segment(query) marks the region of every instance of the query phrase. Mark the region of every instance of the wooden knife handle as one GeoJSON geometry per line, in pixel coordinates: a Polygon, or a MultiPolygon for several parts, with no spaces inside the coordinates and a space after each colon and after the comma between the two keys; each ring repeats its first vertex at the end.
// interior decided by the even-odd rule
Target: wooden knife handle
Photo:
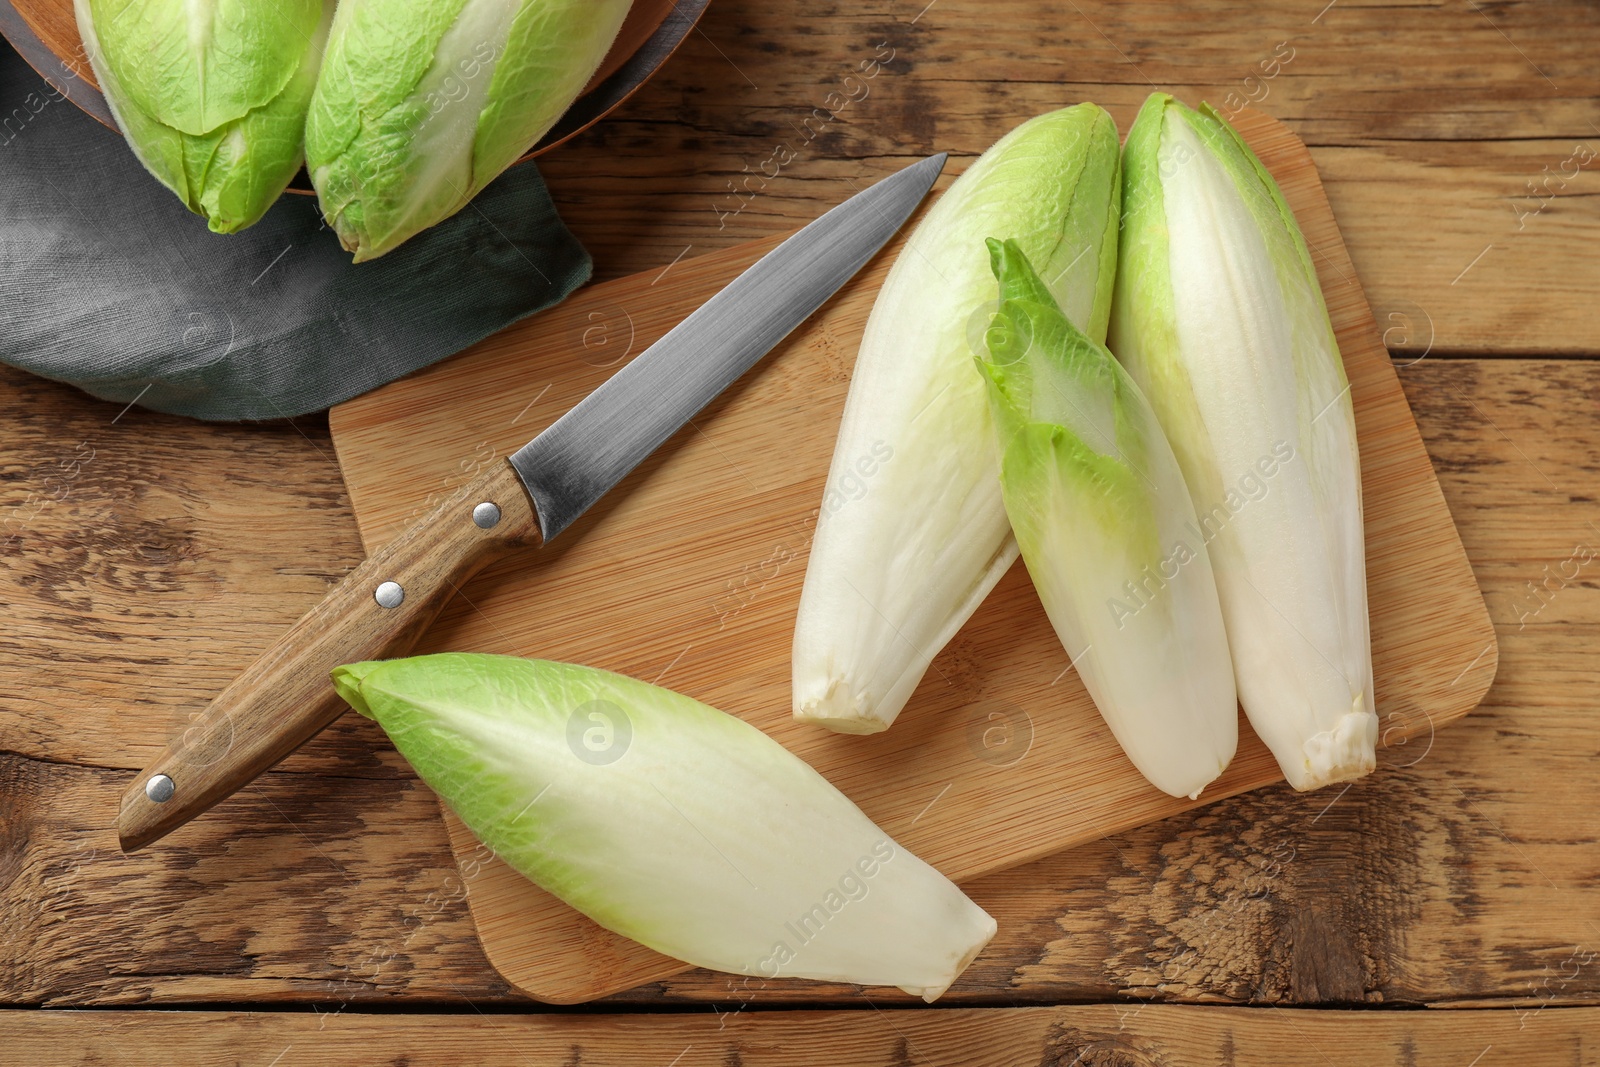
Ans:
{"type": "Polygon", "coordinates": [[[510,464],[501,461],[439,508],[359,565],[212,701],[208,708],[135,780],[122,797],[117,826],[122,849],[129,852],[158,839],[237,791],[331,723],[347,707],[331,687],[330,671],[341,664],[406,654],[461,584],[489,562],[512,550],[542,543],[535,509],[510,464]]]}

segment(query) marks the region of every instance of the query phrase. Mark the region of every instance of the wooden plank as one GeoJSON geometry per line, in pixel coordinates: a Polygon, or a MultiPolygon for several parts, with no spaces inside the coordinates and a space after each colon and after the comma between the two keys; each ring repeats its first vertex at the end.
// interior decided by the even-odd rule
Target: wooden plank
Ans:
{"type": "Polygon", "coordinates": [[[947,1011],[818,1011],[650,1015],[387,1015],[215,1012],[0,1012],[0,1067],[32,1067],[44,1061],[164,1066],[174,1063],[393,1063],[416,1067],[523,1067],[528,1064],[671,1064],[675,1067],[804,1067],[823,1062],[841,1067],[907,1064],[971,1067],[1185,1065],[1189,1067],[1320,1067],[1335,1063],[1352,1067],[1470,1067],[1494,1052],[1492,1062],[1531,1067],[1594,1067],[1600,1060],[1600,1009],[1553,1010],[1536,1015],[1505,1010],[1353,1013],[1132,1004],[947,1011]]]}
{"type": "Polygon", "coordinates": [[[1315,152],[1359,276],[1366,282],[1386,342],[1404,362],[1432,354],[1504,354],[1594,355],[1600,351],[1587,310],[1600,286],[1600,258],[1580,252],[1600,239],[1600,140],[1592,134],[1588,140],[1454,145],[1403,143],[1361,148],[1327,148],[1315,152]],[[1547,199],[1527,195],[1526,184],[1571,159],[1578,143],[1595,153],[1595,162],[1564,188],[1553,179],[1547,199]]]}
{"type": "Polygon", "coordinates": [[[1021,0],[966,5],[947,0],[919,15],[926,2],[828,9],[822,17],[805,6],[713,7],[678,58],[622,110],[571,149],[540,161],[564,217],[596,253],[598,277],[619,277],[755,238],[791,231],[834,200],[844,179],[862,184],[915,154],[949,150],[956,170],[1023,117],[1088,98],[1108,106],[1123,130],[1152,87],[1230,107],[1245,100],[1289,124],[1313,149],[1363,283],[1385,331],[1411,318],[1413,334],[1430,327],[1437,350],[1481,354],[1600,354],[1588,315],[1589,295],[1600,290],[1600,258],[1590,254],[1600,229],[1600,156],[1573,155],[1579,145],[1600,154],[1588,43],[1600,34],[1600,10],[1581,1],[1351,5],[1278,0],[1249,5],[1189,5],[1082,3],[1066,7],[1021,0]],[[662,152],[662,129],[682,127],[681,152],[662,152]],[[1456,285],[1455,278],[1492,243],[1494,248],[1456,285]],[[1285,40],[1294,58],[1273,62],[1285,40]]]}
{"type": "MultiPolygon", "coordinates": [[[[789,718],[791,632],[812,528],[859,333],[893,254],[892,247],[766,362],[627,482],[549,558],[507,560],[450,606],[418,648],[535,654],[657,679],[753,722],[817,766],[900,842],[959,882],[1194,806],[1153,789],[1128,763],[1078,682],[1019,565],[938,659],[896,727],[878,738],[842,738],[789,718]],[[996,721],[1007,731],[1004,750],[985,747],[996,721]]],[[[1448,724],[1475,705],[1495,673],[1494,635],[1411,418],[1305,149],[1282,124],[1248,111],[1238,124],[1279,179],[1313,250],[1352,383],[1362,456],[1377,705],[1391,741],[1448,724]]],[[[337,408],[330,418],[342,468],[368,545],[379,545],[424,507],[431,489],[504,456],[714,292],[766,246],[757,245],[602,285],[452,360],[337,408]]],[[[488,957],[517,988],[564,1004],[669,976],[684,965],[604,931],[540,892],[446,817],[488,957]]],[[[1282,780],[1276,766],[1247,727],[1236,759],[1204,801],[1282,780]]]]}
{"type": "MultiPolygon", "coordinates": [[[[1311,148],[1355,265],[1389,347],[1439,355],[1600,355],[1600,344],[1586,317],[1591,295],[1600,289],[1600,258],[1586,253],[1600,237],[1600,135],[1585,139],[1473,143],[1433,142],[1311,148]],[[1565,188],[1550,178],[1552,194],[1532,198],[1526,185],[1567,164],[1580,144],[1598,154],[1565,188]]],[[[795,167],[720,231],[715,207],[727,203],[728,174],[667,182],[656,160],[642,161],[633,177],[568,176],[560,156],[541,163],[574,231],[597,250],[597,278],[609,279],[662,266],[680,254],[699,255],[752,239],[791,231],[827,205],[831,189],[863,186],[907,157],[882,151],[859,159],[815,160],[795,167]],[[668,191],[637,195],[638,183],[657,181],[668,191]]],[[[971,162],[967,155],[951,160],[952,172],[971,162]]],[[[1118,117],[1125,131],[1132,111],[1118,117]]]]}

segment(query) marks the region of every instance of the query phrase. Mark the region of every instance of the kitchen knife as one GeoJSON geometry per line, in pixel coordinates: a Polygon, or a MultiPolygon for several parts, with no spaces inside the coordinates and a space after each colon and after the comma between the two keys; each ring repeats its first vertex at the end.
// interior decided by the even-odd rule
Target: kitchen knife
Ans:
{"type": "Polygon", "coordinates": [[[912,164],[828,211],[758,261],[514,455],[496,465],[354,569],[237,678],[135,780],[122,797],[117,829],[125,853],[153,842],[240,789],[324,728],[345,709],[329,681],[329,671],[344,663],[406,654],[452,595],[483,566],[516,549],[538,547],[554,538],[717,395],[788,335],[866,264],[912,214],[941,172],[946,156],[939,154],[912,164]]]}

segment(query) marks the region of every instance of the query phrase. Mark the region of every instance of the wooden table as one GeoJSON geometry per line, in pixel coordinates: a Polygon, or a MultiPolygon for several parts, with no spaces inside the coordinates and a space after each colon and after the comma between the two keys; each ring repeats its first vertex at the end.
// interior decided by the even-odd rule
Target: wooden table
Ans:
{"type": "Polygon", "coordinates": [[[513,994],[488,966],[476,941],[434,803],[371,723],[351,716],[168,846],[121,857],[110,826],[120,789],[163,739],[361,557],[324,419],[214,427],[107,404],[11,370],[0,379],[0,1003],[20,1009],[0,1014],[0,1062],[302,1063],[1031,1064],[1600,1063],[1600,730],[1600,421],[1600,330],[1600,129],[1593,70],[1600,10],[1578,0],[1364,6],[1280,0],[1258,5],[918,0],[849,5],[718,0],[676,60],[614,118],[544,161],[556,202],[609,278],[793,227],[914,156],[943,149],[966,161],[1022,117],[1086,97],[1106,104],[1124,128],[1151,87],[1258,106],[1290,123],[1311,146],[1498,627],[1502,667],[1482,710],[1433,739],[1384,754],[1379,772],[1350,788],[1299,796],[1284,787],[1242,797],[980,881],[969,893],[999,920],[999,937],[932,1012],[904,998],[798,981],[745,992],[728,976],[698,971],[577,1011],[550,1012],[513,994]]]}

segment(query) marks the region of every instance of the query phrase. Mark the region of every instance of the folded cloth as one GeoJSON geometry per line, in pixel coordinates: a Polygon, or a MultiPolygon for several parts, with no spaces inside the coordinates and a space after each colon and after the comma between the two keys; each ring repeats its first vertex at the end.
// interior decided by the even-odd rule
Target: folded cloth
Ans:
{"type": "Polygon", "coordinates": [[[489,185],[466,209],[376,261],[355,265],[320,218],[315,197],[284,195],[257,225],[237,235],[216,235],[140,166],[123,139],[65,100],[60,72],[43,79],[9,47],[0,46],[0,328],[0,360],[49,378],[71,383],[100,398],[203,419],[246,420],[286,417],[326,408],[448,356],[526,315],[560,301],[590,276],[591,259],[558,217],[536,166],[522,163],[489,185]]]}

